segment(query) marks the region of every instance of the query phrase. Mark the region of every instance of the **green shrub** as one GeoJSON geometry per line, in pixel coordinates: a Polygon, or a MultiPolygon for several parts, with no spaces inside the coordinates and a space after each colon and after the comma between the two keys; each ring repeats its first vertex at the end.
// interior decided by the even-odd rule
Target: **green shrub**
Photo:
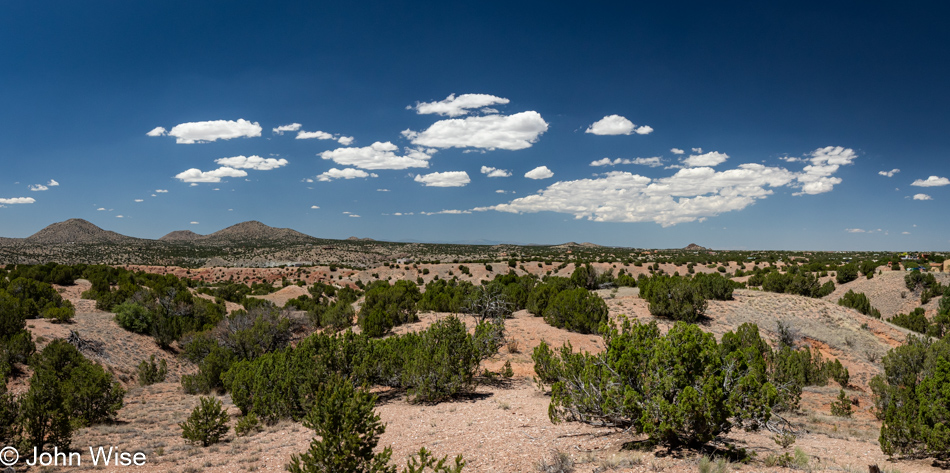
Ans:
{"type": "Polygon", "coordinates": [[[234,429],[237,436],[246,436],[263,430],[256,415],[249,413],[239,419],[235,425],[234,429]]]}
{"type": "Polygon", "coordinates": [[[182,438],[205,447],[218,443],[227,432],[229,417],[221,402],[214,398],[208,397],[199,397],[200,404],[196,406],[187,420],[178,424],[182,431],[182,438]]]}
{"type": "Polygon", "coordinates": [[[545,321],[552,326],[580,333],[598,333],[602,323],[606,322],[608,317],[608,310],[605,302],[598,296],[583,288],[577,288],[559,292],[545,308],[543,313],[545,321]]]}
{"type": "Polygon", "coordinates": [[[48,443],[68,450],[73,429],[113,419],[123,404],[124,390],[103,368],[88,361],[70,344],[60,339],[51,342],[30,362],[34,371],[29,383],[30,387],[20,400],[20,424],[26,444],[41,449],[48,443]]]}
{"type": "Polygon", "coordinates": [[[400,280],[391,286],[385,281],[377,281],[370,285],[367,289],[364,301],[359,314],[358,321],[360,327],[363,332],[372,337],[379,337],[390,331],[393,327],[418,320],[416,305],[421,296],[417,287],[410,281],[400,280]]]}
{"type": "Polygon", "coordinates": [[[830,410],[832,415],[842,417],[851,417],[852,413],[852,404],[842,388],[839,393],[837,400],[831,403],[830,410]]]}
{"type": "Polygon", "coordinates": [[[636,433],[649,435],[651,439],[673,445],[684,443],[704,443],[729,430],[735,424],[750,429],[758,428],[768,420],[777,395],[774,387],[765,379],[763,355],[757,351],[766,345],[759,340],[757,327],[748,331],[756,336],[732,336],[737,351],[724,356],[714,337],[694,325],[678,322],[663,336],[655,323],[644,325],[624,320],[620,330],[613,326],[605,335],[606,350],[599,354],[573,353],[568,345],[561,349],[559,358],[545,360],[555,365],[552,369],[535,369],[558,377],[553,384],[549,414],[553,422],[574,421],[624,428],[636,433]],[[727,363],[732,369],[723,370],[727,363]]]}
{"type": "Polygon", "coordinates": [[[208,394],[213,390],[224,391],[224,385],[222,378],[223,373],[227,372],[235,361],[234,353],[225,348],[215,344],[210,350],[206,356],[204,356],[199,364],[199,370],[196,374],[182,376],[181,381],[184,392],[188,394],[208,394]]]}
{"type": "Polygon", "coordinates": [[[376,396],[363,389],[356,388],[350,380],[335,375],[322,385],[309,412],[303,422],[304,426],[313,429],[315,434],[308,451],[302,454],[294,454],[286,468],[293,473],[326,472],[395,472],[395,468],[388,465],[392,452],[390,446],[377,453],[373,452],[386,428],[374,411],[376,396]]]}
{"type": "Polygon", "coordinates": [[[849,263],[836,268],[836,280],[838,284],[844,284],[856,280],[858,276],[858,267],[853,263],[849,263]]]}
{"type": "Polygon", "coordinates": [[[925,310],[921,307],[917,307],[911,313],[907,314],[900,313],[887,320],[890,322],[901,327],[923,334],[928,333],[928,329],[930,324],[925,315],[925,310]]]}
{"type": "Polygon", "coordinates": [[[127,301],[114,307],[115,319],[119,326],[132,332],[141,334],[150,333],[151,329],[151,315],[146,307],[138,303],[130,301],[127,301]]]}
{"type": "Polygon", "coordinates": [[[652,315],[687,322],[694,322],[704,316],[707,308],[707,302],[702,290],[699,286],[684,278],[673,276],[654,276],[640,281],[640,296],[649,302],[649,310],[652,315]]]}
{"type": "Polygon", "coordinates": [[[151,355],[149,360],[142,360],[137,367],[137,374],[136,378],[139,384],[145,386],[151,385],[165,380],[167,373],[167,363],[165,359],[161,359],[159,363],[156,363],[154,355],[151,355]]]}
{"type": "Polygon", "coordinates": [[[852,290],[849,290],[843,297],[838,300],[838,305],[846,307],[852,308],[865,315],[868,315],[877,318],[881,318],[880,312],[876,308],[871,307],[870,302],[866,295],[862,293],[856,293],[852,290]]]}
{"type": "Polygon", "coordinates": [[[342,330],[352,326],[356,313],[351,303],[344,301],[337,301],[331,305],[320,315],[320,326],[333,330],[342,330]]]}
{"type": "Polygon", "coordinates": [[[923,337],[909,336],[906,343],[889,351],[881,361],[885,374],[876,376],[869,383],[875,398],[875,414],[882,423],[879,440],[882,452],[888,455],[931,456],[943,461],[950,459],[950,437],[947,426],[950,419],[950,359],[950,341],[947,337],[935,342],[923,337]]]}

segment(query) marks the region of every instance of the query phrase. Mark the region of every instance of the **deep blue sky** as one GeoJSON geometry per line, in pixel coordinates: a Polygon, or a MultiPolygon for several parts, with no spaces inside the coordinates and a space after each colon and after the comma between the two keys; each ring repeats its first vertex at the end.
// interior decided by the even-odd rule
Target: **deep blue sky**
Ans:
{"type": "Polygon", "coordinates": [[[950,197],[947,131],[950,126],[950,31],[945,27],[950,8],[943,2],[856,3],[677,2],[672,4],[520,2],[327,2],[56,2],[6,3],[0,16],[0,236],[25,237],[54,222],[77,217],[124,234],[155,239],[178,228],[207,233],[250,219],[327,238],[366,237],[390,240],[445,241],[485,240],[536,243],[587,241],[609,245],[670,248],[695,243],[718,248],[789,249],[948,249],[950,232],[943,205],[950,197]],[[450,97],[490,104],[467,109],[448,102],[436,113],[424,113],[427,105],[450,97]],[[215,122],[240,137],[217,139],[200,131],[215,122]],[[259,156],[269,170],[241,168],[237,156],[259,156]],[[326,133],[327,139],[295,139],[300,131],[326,133]],[[496,168],[509,177],[488,177],[482,167],[496,168]],[[300,128],[277,135],[272,129],[294,123],[300,128]],[[591,166],[605,157],[614,166],[591,166]],[[145,135],[160,126],[165,136],[145,135]],[[445,210],[470,213],[424,215],[445,210]]]}

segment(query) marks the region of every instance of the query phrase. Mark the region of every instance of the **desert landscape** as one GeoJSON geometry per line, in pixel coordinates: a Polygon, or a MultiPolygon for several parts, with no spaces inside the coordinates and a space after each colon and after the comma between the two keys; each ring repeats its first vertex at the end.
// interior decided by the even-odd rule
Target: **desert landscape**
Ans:
{"type": "MultiPolygon", "coordinates": [[[[450,311],[426,310],[426,292],[455,287],[489,288],[507,278],[510,284],[573,281],[605,307],[606,321],[619,324],[625,319],[656,325],[662,334],[683,323],[659,314],[640,292],[652,280],[705,280],[696,275],[732,282],[728,298],[708,300],[702,316],[691,324],[721,340],[744,324],[756,324],[763,339],[776,350],[787,336],[794,349],[808,348],[823,360],[837,360],[848,372],[844,386],[833,379],[800,387],[800,401],[794,407],[772,407],[785,423],[765,424],[751,432],[734,427],[698,443],[651,442],[632,427],[597,426],[598,422],[552,422],[550,384],[540,383],[534,355],[542,341],[555,349],[569,343],[574,352],[603,353],[607,347],[603,332],[555,327],[547,313],[543,318],[507,299],[499,320],[503,327],[497,347],[476,363],[470,389],[426,401],[397,385],[364,386],[378,397],[374,409],[385,428],[376,451],[389,446],[394,465],[402,465],[423,446],[437,457],[463,455],[466,471],[502,472],[707,471],[863,471],[873,464],[888,472],[938,471],[945,467],[939,454],[884,454],[879,440],[882,425],[872,379],[884,374],[883,357],[917,333],[888,320],[921,308],[925,318],[935,323],[947,314],[943,290],[950,276],[902,254],[756,252],[747,256],[693,246],[677,250],[618,249],[574,244],[542,248],[507,246],[446,249],[439,245],[403,245],[388,255],[379,250],[372,258],[329,264],[285,265],[304,235],[255,223],[231,228],[253,228],[252,234],[209,239],[204,263],[193,266],[122,264],[114,267],[126,273],[188,281],[188,293],[225,311],[206,333],[215,338],[229,321],[265,307],[287,323],[284,346],[293,347],[315,334],[346,330],[361,333],[370,287],[419,287],[412,318],[383,331],[381,341],[423,332],[448,319],[460,319],[471,337],[484,315],[471,300],[450,311]],[[343,300],[343,288],[356,294],[343,326],[325,325],[303,301],[318,300],[328,287],[337,288],[332,300],[343,300]],[[805,296],[788,289],[777,293],[769,280],[794,275],[813,275],[815,289],[830,282],[828,294],[805,296]],[[864,294],[878,314],[865,314],[840,302],[848,292],[864,294]],[[262,267],[250,267],[245,253],[233,254],[235,242],[256,246],[262,267]],[[224,301],[216,288],[230,285],[258,291],[224,301]],[[832,413],[839,392],[847,399],[847,415],[832,413]],[[933,285],[911,286],[910,275],[926,275],[933,285]],[[940,287],[939,294],[921,304],[921,292],[940,287]],[[851,267],[855,277],[842,283],[839,278],[851,267]],[[782,446],[777,438],[787,434],[792,443],[782,446]]],[[[118,300],[111,301],[112,312],[101,309],[106,300],[80,272],[96,277],[94,260],[86,259],[69,274],[76,279],[49,285],[75,312],[66,321],[50,317],[27,318],[25,324],[38,354],[56,340],[68,340],[87,360],[102,367],[125,392],[121,407],[105,420],[73,430],[70,446],[78,452],[99,444],[146,455],[147,462],[136,470],[188,472],[283,471],[293,455],[306,452],[316,434],[297,417],[272,418],[239,435],[235,429],[247,415],[224,388],[195,389],[185,379],[201,374],[207,367],[190,355],[196,336],[184,333],[164,343],[154,331],[130,329],[118,300]],[[227,416],[225,433],[207,445],[183,438],[182,426],[202,400],[201,390],[220,403],[227,416]],[[144,383],[142,362],[164,362],[161,379],[144,383]]],[[[95,258],[81,248],[114,245],[129,251],[122,236],[74,221],[52,226],[27,239],[4,241],[6,271],[20,278],[36,267],[21,261],[62,256],[53,252],[70,241],[75,258],[95,258]]],[[[11,399],[27,399],[34,365],[14,363],[5,388],[11,399]]],[[[94,466],[86,453],[79,470],[125,471],[128,466],[94,466]]],[[[353,241],[337,241],[331,254],[347,260],[353,241]]],[[[153,251],[163,241],[134,242],[138,252],[153,251]]],[[[129,298],[157,311],[147,293],[129,298]]],[[[23,458],[15,471],[53,470],[25,464],[23,458]]],[[[106,294],[119,295],[123,289],[114,283],[106,294]]],[[[943,260],[941,254],[930,254],[929,261],[943,260]]],[[[8,287],[16,278],[4,277],[8,287]]],[[[502,292],[502,299],[518,293],[502,292]]]]}

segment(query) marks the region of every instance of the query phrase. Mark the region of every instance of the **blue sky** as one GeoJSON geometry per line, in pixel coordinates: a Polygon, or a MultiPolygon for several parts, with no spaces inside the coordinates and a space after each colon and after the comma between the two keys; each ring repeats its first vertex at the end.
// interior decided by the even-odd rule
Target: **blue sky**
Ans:
{"type": "Polygon", "coordinates": [[[594,242],[607,245],[669,248],[694,243],[723,249],[948,249],[950,222],[941,216],[950,196],[947,133],[950,117],[950,31],[944,25],[950,9],[941,2],[847,4],[750,2],[661,4],[524,2],[378,2],[61,2],[8,3],[0,17],[0,165],[0,236],[25,237],[51,223],[77,217],[123,234],[154,239],[179,228],[207,234],[243,220],[254,220],[327,238],[355,236],[401,241],[506,241],[528,243],[594,242]]]}

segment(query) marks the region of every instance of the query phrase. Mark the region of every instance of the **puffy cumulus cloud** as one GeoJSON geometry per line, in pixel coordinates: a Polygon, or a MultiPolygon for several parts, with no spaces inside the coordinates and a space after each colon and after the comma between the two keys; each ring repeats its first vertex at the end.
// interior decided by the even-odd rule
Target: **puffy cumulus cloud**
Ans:
{"type": "Polygon", "coordinates": [[[134,202],[139,203],[144,202],[144,199],[134,199],[134,202]]]}
{"type": "Polygon", "coordinates": [[[428,187],[462,187],[471,182],[469,175],[464,171],[449,171],[447,172],[436,172],[423,175],[416,175],[413,181],[422,183],[428,187]]]}
{"type": "Polygon", "coordinates": [[[539,166],[525,173],[524,177],[531,179],[537,180],[550,178],[554,176],[554,173],[546,166],[539,166]]]}
{"type": "Polygon", "coordinates": [[[233,157],[216,159],[214,162],[222,166],[238,169],[270,170],[282,167],[288,164],[287,159],[264,158],[254,155],[247,157],[242,155],[233,157]]]}
{"type": "Polygon", "coordinates": [[[625,159],[618,158],[611,160],[605,157],[600,160],[592,161],[589,166],[615,166],[621,164],[630,164],[643,165],[651,167],[657,167],[662,166],[662,159],[659,157],[641,158],[629,159],[623,158],[625,159]]]}
{"type": "Polygon", "coordinates": [[[114,217],[119,218],[124,218],[124,215],[119,214],[121,215],[117,215],[114,217]]]}
{"type": "Polygon", "coordinates": [[[724,162],[730,157],[727,154],[714,151],[708,153],[692,155],[682,160],[683,165],[690,167],[702,167],[715,166],[724,162]]]}
{"type": "Polygon", "coordinates": [[[283,135],[284,132],[292,132],[300,130],[303,124],[297,123],[293,123],[286,125],[282,125],[272,129],[272,133],[279,135],[283,135]]]}
{"type": "Polygon", "coordinates": [[[842,183],[842,178],[832,177],[842,165],[850,165],[858,155],[851,149],[838,146],[829,146],[824,148],[820,148],[808,154],[802,161],[809,163],[796,178],[802,190],[793,195],[814,195],[831,191],[835,185],[842,183]]]}
{"type": "Polygon", "coordinates": [[[0,198],[0,204],[30,204],[35,203],[35,199],[31,197],[17,197],[15,198],[0,198]]]}
{"type": "Polygon", "coordinates": [[[619,171],[608,172],[605,177],[557,182],[536,194],[516,199],[508,203],[473,210],[492,210],[514,213],[529,213],[550,211],[573,214],[577,218],[586,218],[593,221],[634,222],[652,221],[665,227],[675,224],[700,220],[726,212],[740,210],[773,193],[771,188],[789,185],[795,178],[795,174],[785,169],[754,164],[744,164],[735,169],[720,172],[708,167],[680,169],[674,176],[654,180],[645,176],[619,171]]]}
{"type": "Polygon", "coordinates": [[[882,176],[889,177],[889,178],[900,172],[900,169],[896,168],[893,169],[889,171],[879,171],[878,174],[882,176]]]}
{"type": "Polygon", "coordinates": [[[390,192],[390,190],[388,189],[383,188],[379,188],[375,190],[378,192],[390,192]]]}
{"type": "Polygon", "coordinates": [[[106,209],[102,207],[98,208],[97,207],[97,211],[106,211],[106,209]]]}
{"type": "Polygon", "coordinates": [[[314,209],[320,209],[320,207],[316,205],[313,205],[309,208],[314,209]]]}
{"type": "Polygon", "coordinates": [[[162,136],[166,135],[167,131],[164,127],[158,126],[146,133],[147,136],[153,137],[162,136]]]}
{"type": "Polygon", "coordinates": [[[225,166],[214,170],[204,172],[198,169],[194,168],[189,169],[178,174],[174,177],[184,182],[195,184],[199,183],[215,183],[220,182],[222,178],[231,177],[243,177],[247,176],[247,172],[245,171],[225,166]]]}
{"type": "Polygon", "coordinates": [[[508,170],[493,168],[495,167],[481,166],[481,173],[486,175],[491,178],[498,177],[509,177],[513,174],[508,170]]]}
{"type": "Polygon", "coordinates": [[[46,185],[52,187],[61,185],[55,180],[51,179],[46,185]]]}
{"type": "Polygon", "coordinates": [[[940,177],[932,175],[925,179],[918,179],[914,181],[911,185],[921,187],[934,187],[950,185],[950,179],[944,177],[940,177]]]}
{"type": "Polygon", "coordinates": [[[341,145],[348,146],[353,143],[355,137],[341,136],[337,138],[337,142],[341,144],[341,145]]]}
{"type": "Polygon", "coordinates": [[[357,214],[349,214],[348,217],[356,218],[360,218],[361,216],[357,214]]]}
{"type": "Polygon", "coordinates": [[[193,225],[197,225],[200,223],[197,221],[191,221],[190,224],[193,225]]]}
{"type": "Polygon", "coordinates": [[[406,107],[409,109],[415,109],[418,114],[436,114],[444,116],[454,117],[468,114],[471,109],[481,109],[485,113],[497,113],[497,110],[485,107],[497,104],[509,104],[509,99],[486,94],[464,94],[457,96],[451,94],[446,99],[439,101],[417,103],[414,108],[413,106],[406,107]]]}
{"type": "Polygon", "coordinates": [[[32,191],[44,191],[48,190],[48,187],[44,185],[40,184],[34,184],[36,185],[32,185],[28,186],[29,190],[32,191]]]}
{"type": "Polygon", "coordinates": [[[167,134],[176,137],[176,143],[183,144],[189,144],[215,141],[219,139],[227,140],[239,137],[259,137],[263,128],[256,122],[252,122],[242,119],[236,121],[226,120],[220,120],[183,123],[175,126],[167,134]]]}
{"type": "Polygon", "coordinates": [[[155,192],[158,193],[168,193],[169,191],[165,189],[156,189],[155,192]]]}
{"type": "Polygon", "coordinates": [[[671,148],[670,152],[677,155],[681,155],[685,153],[685,151],[681,149],[677,148],[671,148]]]}
{"type": "Polygon", "coordinates": [[[323,152],[318,155],[327,160],[331,160],[340,165],[375,170],[383,169],[392,170],[398,170],[410,168],[428,168],[428,162],[435,150],[417,148],[413,149],[409,148],[405,149],[405,155],[400,156],[395,153],[400,149],[391,142],[376,142],[369,146],[360,148],[354,147],[340,148],[323,152]]]}
{"type": "Polygon", "coordinates": [[[919,200],[923,201],[932,200],[932,197],[926,194],[921,193],[913,195],[913,200],[919,200]]]}
{"type": "Polygon", "coordinates": [[[362,170],[351,168],[340,169],[332,168],[331,169],[321,174],[316,177],[318,181],[327,182],[336,179],[346,179],[365,178],[370,177],[375,178],[379,176],[374,173],[368,173],[362,170]]]}
{"type": "Polygon", "coordinates": [[[313,132],[301,131],[297,134],[295,139],[313,139],[328,140],[335,139],[333,134],[317,130],[313,132]]]}
{"type": "Polygon", "coordinates": [[[642,126],[638,127],[628,119],[622,116],[614,114],[605,117],[589,126],[585,132],[597,135],[628,135],[635,134],[645,135],[652,132],[653,128],[649,126],[642,126]]]}
{"type": "Polygon", "coordinates": [[[539,139],[540,135],[547,131],[548,125],[537,111],[527,111],[511,115],[495,115],[467,117],[463,119],[450,119],[437,121],[427,129],[421,132],[406,130],[401,133],[414,144],[437,148],[470,148],[518,150],[528,148],[539,139]]]}

